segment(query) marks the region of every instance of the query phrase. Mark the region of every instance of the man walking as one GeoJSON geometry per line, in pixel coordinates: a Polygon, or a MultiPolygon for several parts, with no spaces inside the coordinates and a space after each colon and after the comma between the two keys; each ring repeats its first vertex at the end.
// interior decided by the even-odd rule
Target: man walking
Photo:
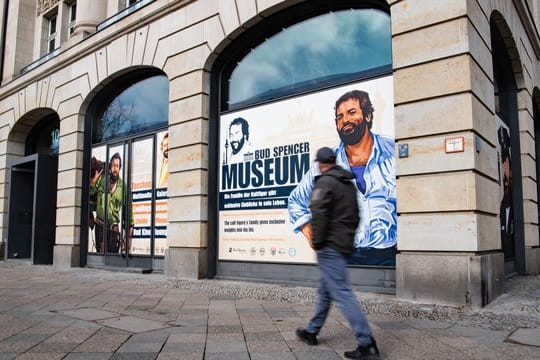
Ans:
{"type": "Polygon", "coordinates": [[[316,159],[321,175],[316,178],[311,197],[310,208],[312,216],[312,235],[310,240],[310,245],[317,253],[318,266],[322,275],[318,291],[318,297],[314,315],[305,329],[299,328],[296,332],[297,337],[302,341],[310,345],[317,345],[317,335],[322,327],[330,310],[331,302],[334,300],[349,323],[356,337],[358,346],[355,350],[345,352],[344,357],[354,359],[375,359],[379,357],[379,352],[368,323],[354,294],[349,287],[346,272],[347,258],[353,251],[353,243],[356,229],[359,223],[358,208],[356,197],[356,189],[353,183],[354,175],[337,165],[334,151],[326,146],[317,151],[316,159]]]}

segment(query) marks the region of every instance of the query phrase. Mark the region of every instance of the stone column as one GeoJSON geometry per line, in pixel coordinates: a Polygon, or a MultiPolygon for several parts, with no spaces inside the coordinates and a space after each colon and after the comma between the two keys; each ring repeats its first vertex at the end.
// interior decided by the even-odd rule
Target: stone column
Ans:
{"type": "Polygon", "coordinates": [[[77,2],[76,17],[74,31],[71,37],[75,41],[81,40],[90,34],[94,33],[96,30],[96,25],[106,19],[107,7],[107,0],[78,0],[77,2]]]}
{"type": "Polygon", "coordinates": [[[60,132],[58,164],[58,170],[56,232],[56,240],[53,263],[58,266],[75,267],[80,265],[81,210],[82,172],[83,165],[84,125],[84,116],[79,113],[82,101],[80,97],[74,97],[60,105],[58,111],[60,118],[60,132]]]}
{"type": "Polygon", "coordinates": [[[470,19],[486,19],[475,1],[460,0],[441,2],[435,7],[427,0],[394,2],[392,9],[395,122],[396,147],[408,144],[409,156],[396,159],[398,222],[398,251],[396,274],[397,296],[404,299],[430,303],[468,304],[482,307],[497,297],[502,291],[504,259],[500,243],[497,194],[499,190],[494,109],[494,92],[489,70],[491,66],[489,25],[473,26],[470,19]]]}

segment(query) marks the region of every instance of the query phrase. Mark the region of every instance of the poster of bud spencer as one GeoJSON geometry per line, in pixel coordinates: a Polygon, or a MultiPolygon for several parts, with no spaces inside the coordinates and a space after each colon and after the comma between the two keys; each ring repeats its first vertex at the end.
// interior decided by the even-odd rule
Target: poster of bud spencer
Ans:
{"type": "Polygon", "coordinates": [[[397,231],[393,96],[392,77],[388,76],[311,93],[224,114],[220,117],[219,192],[218,204],[219,260],[301,263],[315,263],[315,252],[310,248],[311,226],[310,198],[315,179],[320,175],[318,164],[314,161],[317,150],[324,145],[332,148],[336,155],[336,164],[352,174],[359,207],[360,223],[356,229],[353,252],[350,258],[351,265],[395,266],[397,231]]]}

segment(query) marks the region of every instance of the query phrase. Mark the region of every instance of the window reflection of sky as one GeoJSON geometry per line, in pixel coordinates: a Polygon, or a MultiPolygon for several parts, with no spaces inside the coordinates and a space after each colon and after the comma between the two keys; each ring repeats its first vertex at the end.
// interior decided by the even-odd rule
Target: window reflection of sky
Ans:
{"type": "Polygon", "coordinates": [[[294,25],[269,38],[244,57],[232,73],[230,80],[229,104],[246,100],[269,91],[333,75],[355,73],[391,63],[391,31],[389,15],[381,11],[371,9],[337,11],[322,15],[294,25]]]}
{"type": "Polygon", "coordinates": [[[164,76],[155,76],[136,83],[125,90],[112,101],[103,114],[101,121],[101,141],[105,141],[116,137],[143,132],[155,128],[166,126],[168,122],[169,86],[168,79],[164,76]]]}

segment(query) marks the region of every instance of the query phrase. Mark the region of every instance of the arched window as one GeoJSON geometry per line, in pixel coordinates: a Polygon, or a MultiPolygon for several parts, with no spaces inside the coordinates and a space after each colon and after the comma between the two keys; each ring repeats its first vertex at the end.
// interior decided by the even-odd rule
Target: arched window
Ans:
{"type": "Polygon", "coordinates": [[[123,89],[115,95],[111,94],[112,101],[103,103],[103,105],[95,115],[93,124],[92,139],[92,143],[98,143],[127,136],[131,136],[149,131],[153,129],[166,127],[168,122],[168,104],[169,82],[166,76],[162,75],[156,75],[137,82],[123,89]]]}
{"type": "Polygon", "coordinates": [[[87,113],[88,133],[92,134],[88,154],[87,170],[89,182],[87,194],[88,212],[83,217],[83,226],[88,225],[87,242],[88,262],[97,265],[106,265],[140,267],[146,269],[163,269],[163,258],[167,244],[167,227],[168,143],[169,80],[161,71],[145,67],[117,77],[96,94],[87,113]]]}
{"type": "Polygon", "coordinates": [[[304,236],[309,236],[310,214],[306,204],[310,197],[316,172],[312,161],[318,148],[330,145],[345,168],[355,172],[358,186],[358,199],[379,207],[372,219],[362,213],[364,221],[355,234],[355,257],[351,263],[359,272],[364,265],[388,268],[395,266],[397,223],[394,154],[394,122],[391,35],[391,23],[387,1],[335,1],[313,0],[290,7],[270,16],[246,31],[225,48],[214,65],[211,93],[220,95],[212,99],[210,160],[213,165],[209,167],[210,186],[209,203],[216,207],[216,217],[209,220],[210,241],[215,241],[216,272],[224,276],[239,276],[240,267],[231,262],[257,262],[257,266],[249,267],[250,277],[303,281],[311,281],[314,254],[304,236]],[[361,141],[367,144],[361,155],[367,162],[355,164],[346,154],[345,148],[354,146],[361,141]],[[354,118],[357,124],[338,125],[338,110],[354,118]],[[284,272],[276,267],[276,263],[299,265],[293,272],[284,272]],[[368,172],[373,180],[368,183],[362,182],[364,172],[368,172]],[[376,249],[362,258],[360,249],[376,249]]]}
{"type": "Polygon", "coordinates": [[[225,80],[222,84],[223,96],[221,110],[231,110],[252,104],[284,97],[289,95],[391,72],[391,31],[389,14],[379,9],[352,9],[348,8],[324,13],[284,28],[253,48],[249,48],[247,53],[238,59],[232,60],[224,71],[225,80]]]}

